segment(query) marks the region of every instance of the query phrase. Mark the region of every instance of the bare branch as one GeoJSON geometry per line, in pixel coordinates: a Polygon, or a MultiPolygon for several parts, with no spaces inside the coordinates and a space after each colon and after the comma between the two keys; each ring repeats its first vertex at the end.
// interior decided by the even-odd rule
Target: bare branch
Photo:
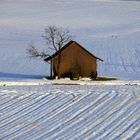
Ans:
{"type": "Polygon", "coordinates": [[[45,35],[43,35],[43,37],[46,41],[46,44],[52,47],[48,47],[52,49],[53,47],[55,51],[58,51],[60,49],[67,43],[71,40],[72,36],[70,34],[68,29],[59,28],[55,26],[48,26],[45,30],[45,35]]]}
{"type": "Polygon", "coordinates": [[[39,52],[36,48],[36,47],[31,44],[29,44],[29,48],[27,50],[27,54],[29,54],[29,57],[32,58],[38,57],[43,58],[50,56],[46,53],[44,52],[39,52]]]}

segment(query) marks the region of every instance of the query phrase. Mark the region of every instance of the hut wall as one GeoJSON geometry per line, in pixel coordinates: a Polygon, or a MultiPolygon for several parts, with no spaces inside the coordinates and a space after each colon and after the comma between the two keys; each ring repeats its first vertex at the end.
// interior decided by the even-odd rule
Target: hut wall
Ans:
{"type": "MultiPolygon", "coordinates": [[[[75,72],[77,72],[81,75],[79,76],[86,77],[90,77],[92,73],[93,74],[95,75],[97,70],[96,58],[92,57],[89,53],[84,50],[75,43],[72,43],[69,47],[65,48],[61,53],[61,61],[60,68],[60,72],[63,76],[66,73],[75,72]]],[[[57,56],[53,58],[53,69],[55,73],[56,76],[58,72],[57,71],[57,60],[58,56],[57,56]]]]}

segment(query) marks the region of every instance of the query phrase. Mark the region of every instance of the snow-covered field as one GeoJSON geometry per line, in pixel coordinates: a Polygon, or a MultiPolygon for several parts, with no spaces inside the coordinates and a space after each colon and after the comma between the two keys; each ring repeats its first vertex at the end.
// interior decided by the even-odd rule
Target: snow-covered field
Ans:
{"type": "Polygon", "coordinates": [[[104,62],[99,62],[98,71],[99,75],[116,77],[121,79],[125,79],[136,80],[140,79],[140,20],[140,1],[130,1],[108,0],[73,0],[69,1],[65,0],[1,0],[0,3],[0,71],[0,79],[4,79],[37,78],[42,77],[45,75],[49,75],[49,69],[48,65],[44,62],[37,59],[35,60],[30,60],[27,56],[26,51],[28,43],[32,43],[36,45],[41,50],[45,48],[40,47],[45,45],[45,43],[41,36],[44,32],[44,28],[49,25],[53,25],[54,24],[58,26],[69,28],[75,40],[81,44],[87,49],[96,55],[104,60],[104,62]]]}
{"type": "Polygon", "coordinates": [[[131,86],[130,85],[120,86],[110,86],[112,85],[104,86],[74,85],[40,85],[36,86],[1,86],[0,89],[0,140],[7,140],[11,139],[18,140],[31,140],[35,139],[42,140],[46,139],[47,140],[78,140],[86,139],[93,140],[127,140],[140,140],[140,86],[135,85],[131,86]]]}
{"type": "Polygon", "coordinates": [[[41,140],[71,140],[69,139],[78,140],[88,139],[91,140],[139,140],[140,138],[140,1],[99,0],[15,0],[0,0],[0,140],[32,140],[36,139],[41,140]],[[75,40],[91,52],[104,60],[104,62],[98,62],[98,72],[100,76],[104,76],[115,77],[122,80],[112,81],[98,82],[86,80],[72,81],[66,79],[56,80],[47,80],[41,78],[49,74],[49,66],[44,62],[38,59],[34,60],[27,58],[26,50],[29,42],[37,45],[39,50],[44,49],[45,42],[41,37],[46,26],[54,24],[63,27],[69,28],[75,40]]]}

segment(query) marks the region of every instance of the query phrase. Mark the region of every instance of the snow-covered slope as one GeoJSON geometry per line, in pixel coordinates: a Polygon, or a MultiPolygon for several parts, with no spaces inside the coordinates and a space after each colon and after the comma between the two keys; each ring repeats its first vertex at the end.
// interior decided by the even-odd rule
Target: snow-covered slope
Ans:
{"type": "Polygon", "coordinates": [[[140,2],[136,1],[98,0],[75,0],[71,1],[59,0],[19,0],[7,0],[3,1],[0,1],[0,69],[0,78],[34,78],[43,76],[49,74],[49,66],[37,59],[35,60],[31,60],[27,57],[26,50],[28,43],[34,43],[41,51],[41,47],[45,44],[41,36],[43,33],[45,26],[54,24],[63,27],[68,27],[73,35],[75,40],[82,44],[86,48],[96,55],[104,60],[104,62],[99,62],[99,75],[130,79],[140,79],[140,20],[140,2]]]}
{"type": "Polygon", "coordinates": [[[39,140],[76,140],[81,140],[85,139],[92,140],[127,140],[140,140],[140,96],[139,92],[140,90],[140,86],[80,86],[76,85],[70,86],[71,85],[65,86],[46,85],[44,86],[18,86],[0,87],[0,139],[3,140],[15,139],[16,140],[30,140],[34,139],[39,140]]]}

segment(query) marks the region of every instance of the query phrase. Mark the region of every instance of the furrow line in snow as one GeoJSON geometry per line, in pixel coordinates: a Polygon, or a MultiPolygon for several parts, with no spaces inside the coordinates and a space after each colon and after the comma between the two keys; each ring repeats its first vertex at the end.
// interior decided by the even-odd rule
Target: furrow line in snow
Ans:
{"type": "Polygon", "coordinates": [[[0,125],[0,129],[3,125],[7,125],[8,123],[12,123],[13,122],[19,118],[26,115],[27,114],[28,114],[34,110],[35,110],[43,104],[57,98],[56,96],[51,96],[47,95],[43,97],[37,100],[37,101],[25,108],[11,116],[13,118],[8,118],[2,121],[1,121],[0,125]]]}
{"type": "Polygon", "coordinates": [[[137,102],[133,104],[127,108],[125,109],[127,110],[122,112],[124,113],[118,114],[119,116],[114,120],[110,123],[109,124],[109,125],[102,130],[103,132],[102,134],[101,132],[94,137],[91,138],[99,137],[97,138],[99,139],[107,139],[112,135],[110,134],[114,134],[113,133],[117,128],[118,127],[119,127],[122,122],[123,124],[123,120],[124,121],[128,118],[132,116],[133,112],[134,114],[135,112],[139,107],[136,107],[136,105],[140,103],[140,101],[137,102]]]}
{"type": "Polygon", "coordinates": [[[104,113],[99,115],[101,116],[96,119],[93,120],[97,120],[92,122],[87,126],[85,126],[89,129],[85,129],[79,133],[79,135],[77,135],[76,138],[78,137],[80,139],[84,139],[89,137],[96,132],[96,133],[100,131],[107,125],[108,125],[108,122],[113,120],[111,119],[113,118],[114,120],[114,117],[116,117],[118,112],[122,111],[123,108],[127,105],[131,98],[129,98],[125,100],[123,96],[123,98],[121,97],[120,99],[116,99],[119,101],[115,103],[113,101],[113,106],[112,104],[113,107],[111,111],[109,109],[108,113],[104,113]]]}
{"type": "MultiPolygon", "coordinates": [[[[57,124],[55,123],[60,123],[62,119],[62,123],[63,121],[64,120],[60,117],[64,116],[62,117],[66,119],[65,120],[64,123],[68,121],[69,119],[68,125],[71,121],[72,123],[74,118],[75,120],[75,116],[76,116],[82,112],[82,110],[86,110],[84,109],[90,106],[86,106],[77,112],[77,109],[76,112],[73,112],[72,108],[69,108],[71,112],[71,115],[69,112],[66,116],[65,111],[67,111],[67,109],[63,111],[58,114],[57,115],[57,116],[52,117],[49,119],[46,118],[43,122],[44,123],[41,123],[37,126],[42,128],[39,130],[41,131],[34,130],[36,131],[28,132],[28,134],[25,134],[25,136],[22,135],[21,137],[23,137],[25,139],[32,139],[31,135],[32,136],[37,137],[41,135],[43,134],[41,133],[47,133],[45,132],[50,131],[51,127],[53,124],[53,123],[57,124]],[[35,134],[39,133],[38,134],[38,135],[35,134]]],[[[98,102],[100,102],[106,98],[106,95],[100,95],[94,103],[94,104],[96,107],[98,103],[99,106],[98,102]]]]}
{"type": "Polygon", "coordinates": [[[140,125],[137,130],[135,129],[129,133],[132,133],[130,134],[132,135],[129,134],[129,138],[128,136],[127,140],[131,140],[134,139],[135,140],[139,138],[140,140],[140,125]]]}
{"type": "Polygon", "coordinates": [[[9,110],[5,110],[3,114],[2,115],[1,121],[2,120],[3,120],[10,117],[19,112],[23,110],[28,107],[34,103],[39,99],[44,97],[45,96],[47,95],[41,95],[31,94],[33,95],[29,97],[25,100],[23,100],[20,102],[19,103],[16,107],[15,105],[14,108],[10,108],[9,110]]]}
{"type": "MultiPolygon", "coordinates": [[[[44,121],[46,118],[49,119],[53,118],[55,116],[60,113],[67,108],[68,108],[74,104],[76,103],[74,102],[77,102],[82,99],[86,96],[88,95],[81,96],[81,94],[79,98],[79,96],[75,96],[72,100],[71,98],[70,101],[68,101],[65,103],[54,109],[51,109],[51,112],[48,112],[48,114],[43,114],[43,116],[40,116],[39,114],[39,118],[36,118],[38,119],[33,121],[36,121],[38,124],[40,122],[41,123],[43,118],[44,121]]],[[[29,132],[28,132],[29,134],[31,133],[29,132]]],[[[25,135],[24,133],[23,135],[25,135]]]]}
{"type": "MultiPolygon", "coordinates": [[[[120,136],[123,131],[126,132],[124,131],[130,128],[129,124],[130,125],[136,121],[139,121],[140,117],[138,115],[140,112],[139,108],[136,108],[138,109],[132,112],[134,113],[130,113],[127,117],[126,115],[125,119],[114,128],[112,132],[111,130],[111,132],[108,136],[113,139],[116,138],[117,134],[118,135],[120,136]],[[121,132],[120,130],[121,128],[121,132]]],[[[106,136],[105,139],[107,139],[106,136]]]]}
{"type": "MultiPolygon", "coordinates": [[[[14,121],[13,121],[11,125],[10,123],[10,129],[9,127],[7,128],[9,133],[6,137],[10,136],[11,137],[10,135],[19,131],[20,129],[21,131],[24,127],[24,129],[26,128],[26,132],[27,131],[29,127],[30,130],[30,126],[33,124],[36,124],[36,120],[34,123],[33,117],[35,116],[32,116],[33,111],[31,111],[30,114],[28,112],[28,115],[27,114],[21,117],[20,116],[20,121],[19,119],[19,118],[14,121]],[[14,131],[13,133],[12,129],[12,125],[14,128],[14,124],[17,124],[17,129],[15,126],[14,131]],[[23,126],[23,124],[20,125],[20,122],[21,122],[24,121],[24,124],[25,126],[23,126]],[[28,120],[30,119],[30,116],[32,120],[28,120]],[[27,125],[28,123],[28,127],[26,127],[25,127],[27,125]],[[27,119],[26,117],[27,117],[29,118],[27,119]],[[11,127],[11,132],[10,130],[11,127]],[[30,115],[31,113],[31,117],[30,115]],[[24,120],[23,119],[24,116],[24,120]],[[19,122],[19,126],[18,124],[19,122]],[[28,116],[29,115],[29,117],[28,116]]],[[[50,99],[47,103],[51,103],[47,105],[49,106],[48,107],[54,105],[55,105],[54,102],[57,103],[63,103],[63,99],[65,101],[67,97],[66,95],[65,97],[61,99],[62,98],[57,99],[56,97],[54,101],[53,98],[50,102],[50,99]]],[[[41,105],[40,106],[38,109],[39,110],[34,109],[36,110],[35,111],[41,110],[39,109],[43,109],[41,108],[40,107],[43,107],[41,106],[46,107],[48,106],[45,106],[47,104],[45,103],[41,105]]],[[[46,113],[48,112],[43,112],[46,113]]],[[[4,136],[4,131],[3,134],[4,136]]]]}
{"type": "Polygon", "coordinates": [[[98,101],[85,107],[80,110],[79,109],[78,115],[77,113],[73,115],[75,116],[72,115],[73,118],[69,119],[65,121],[64,120],[62,124],[59,124],[58,122],[54,125],[50,126],[52,127],[47,133],[45,132],[44,136],[39,137],[42,139],[47,138],[48,138],[48,139],[53,136],[56,135],[56,131],[58,133],[62,131],[63,133],[63,131],[67,131],[68,133],[67,129],[68,129],[72,126],[78,123],[88,116],[90,114],[92,114],[92,112],[97,113],[95,112],[102,111],[104,107],[104,105],[105,105],[109,104],[111,100],[111,99],[115,99],[116,95],[112,95],[112,96],[107,94],[103,97],[105,98],[102,98],[98,101]]]}
{"type": "Polygon", "coordinates": [[[74,111],[76,112],[77,111],[83,107],[84,107],[86,103],[90,104],[91,102],[91,97],[97,98],[99,95],[95,95],[97,94],[93,95],[95,94],[91,93],[87,95],[81,95],[81,94],[74,97],[68,102],[65,103],[61,105],[56,108],[52,109],[52,106],[51,109],[53,111],[49,112],[50,113],[46,116],[42,116],[40,119],[40,121],[43,119],[47,119],[45,118],[49,119],[53,118],[62,113],[64,113],[65,110],[65,114],[67,114],[74,111]]]}
{"type": "MultiPolygon", "coordinates": [[[[97,97],[97,94],[96,96],[92,93],[88,94],[90,95],[84,95],[80,96],[82,95],[78,96],[80,95],[77,96],[73,99],[65,104],[63,104],[59,107],[53,110],[47,114],[46,114],[43,116],[42,116],[36,120],[34,120],[38,123],[42,123],[42,119],[45,120],[47,119],[45,118],[50,119],[54,117],[58,114],[59,114],[65,110],[68,109],[66,110],[71,111],[71,108],[73,112],[74,110],[77,111],[78,111],[78,106],[80,108],[82,108],[82,106],[81,106],[83,102],[81,101],[86,98],[87,98],[87,96],[91,95],[95,97],[97,97]],[[75,106],[76,103],[76,108],[77,110],[75,110],[74,106],[75,106]]],[[[90,102],[90,97],[88,99],[90,102]]],[[[29,134],[31,133],[29,132],[28,132],[29,134]]]]}
{"type": "MultiPolygon", "coordinates": [[[[2,123],[4,121],[8,121],[10,118],[11,120],[11,117],[15,118],[18,114],[22,114],[21,113],[26,111],[27,110],[28,110],[28,106],[30,108],[30,107],[38,102],[41,102],[39,101],[44,100],[42,99],[46,97],[47,98],[48,98],[48,94],[47,96],[45,95],[44,94],[41,98],[37,96],[37,99],[36,100],[32,100],[26,104],[28,105],[27,107],[26,105],[23,109],[21,106],[16,106],[19,110],[18,111],[14,110],[12,111],[13,113],[7,118],[2,119],[1,122],[2,123]],[[4,120],[7,119],[8,119],[8,120],[4,120]]],[[[5,112],[6,112],[6,111],[5,110],[5,112]]],[[[8,111],[8,113],[9,113],[9,112],[8,111]]],[[[1,124],[0,123],[0,125],[1,125],[1,124]]]]}
{"type": "Polygon", "coordinates": [[[0,105],[1,109],[3,106],[1,105],[6,105],[7,107],[6,103],[7,104],[13,100],[13,99],[18,98],[22,98],[27,97],[31,95],[35,95],[35,92],[26,92],[25,90],[21,91],[16,90],[16,92],[11,92],[10,88],[8,91],[7,89],[6,94],[4,91],[3,95],[4,93],[4,99],[2,96],[2,100],[0,101],[0,105]],[[19,92],[21,93],[18,93],[19,92]]]}
{"type": "Polygon", "coordinates": [[[117,103],[115,104],[119,103],[118,102],[117,96],[111,100],[106,104],[104,104],[103,108],[97,112],[96,113],[91,110],[90,114],[89,112],[86,116],[83,116],[83,119],[76,123],[75,121],[74,124],[62,133],[61,133],[57,136],[51,138],[56,139],[57,139],[61,138],[59,139],[63,138],[61,139],[65,138],[63,139],[68,138],[68,140],[71,136],[71,131],[75,130],[74,131],[73,134],[73,138],[75,138],[75,136],[79,135],[81,132],[83,128],[83,127],[87,129],[87,126],[91,124],[92,124],[93,119],[94,120],[98,120],[99,119],[101,114],[106,114],[110,111],[109,110],[113,108],[113,104],[117,103]]]}
{"type": "MultiPolygon", "coordinates": [[[[97,127],[96,129],[96,127],[93,129],[94,133],[92,134],[96,135],[96,132],[98,135],[98,130],[99,132],[101,128],[102,129],[104,130],[103,132],[105,135],[105,130],[108,130],[103,128],[107,128],[106,127],[109,129],[112,129],[107,127],[108,124],[108,121],[110,121],[111,124],[112,120],[113,122],[115,118],[116,120],[116,116],[117,118],[120,113],[120,116],[123,112],[124,114],[124,108],[126,110],[130,105],[131,107],[131,104],[136,102],[134,97],[133,99],[132,97],[132,100],[130,96],[129,99],[130,97],[130,101],[128,100],[123,107],[119,110],[118,111],[118,112],[115,117],[110,118],[110,120],[108,120],[105,124],[103,122],[103,126],[101,125],[103,127],[99,128],[97,127]]],[[[113,116],[115,115],[113,114],[112,114],[113,116]]],[[[114,108],[115,108],[115,107],[114,106],[114,108]]],[[[113,124],[112,123],[112,125],[113,125],[113,124]]],[[[109,124],[109,126],[110,126],[110,125],[109,124]]],[[[100,134],[101,136],[101,133],[100,134]]]]}
{"type": "MultiPolygon", "coordinates": [[[[35,112],[31,113],[25,116],[24,115],[24,125],[22,125],[16,128],[14,128],[14,132],[11,131],[10,134],[9,134],[5,137],[12,137],[13,133],[14,135],[18,134],[19,136],[19,130],[20,132],[24,132],[24,133],[30,130],[32,130],[30,126],[33,124],[38,124],[38,120],[40,119],[40,113],[43,112],[42,115],[47,116],[48,112],[49,114],[49,108],[48,110],[49,104],[47,108],[47,106],[43,106],[43,108],[42,108],[39,108],[39,110],[35,112]],[[45,110],[46,108],[46,111],[43,110],[44,107],[45,110]],[[35,113],[37,114],[35,115],[34,113],[35,113]]],[[[62,100],[57,101],[56,104],[50,104],[50,105],[53,109],[53,105],[55,107],[58,102],[58,106],[60,103],[64,104],[62,103],[68,102],[72,99],[64,99],[63,97],[64,101],[62,100]]],[[[22,120],[23,118],[21,118],[21,122],[22,120]]],[[[32,128],[34,128],[33,126],[32,128]]]]}
{"type": "MultiPolygon", "coordinates": [[[[126,120],[130,123],[128,123],[127,124],[123,130],[121,130],[120,134],[113,139],[119,140],[122,139],[128,139],[132,132],[136,131],[139,127],[140,129],[140,116],[139,117],[135,117],[135,118],[132,122],[131,118],[128,120],[126,120]],[[129,121],[130,119],[130,122],[129,121]]],[[[139,114],[140,114],[140,112],[138,112],[139,114]]],[[[135,113],[137,113],[136,111],[135,113]]]]}
{"type": "MultiPolygon", "coordinates": [[[[34,96],[36,95],[33,94],[28,96],[25,95],[25,97],[21,96],[18,98],[16,102],[11,105],[8,106],[0,110],[0,113],[3,114],[6,112],[16,111],[14,110],[21,106],[24,105],[25,105],[26,101],[27,103],[30,102],[32,100],[34,100],[34,96]]],[[[9,113],[8,112],[8,114],[9,114],[9,113]]]]}
{"type": "MultiPolygon", "coordinates": [[[[18,96],[16,93],[14,95],[12,94],[12,96],[6,96],[5,94],[3,98],[3,95],[0,96],[1,101],[0,101],[0,107],[1,107],[7,103],[14,99],[13,98],[17,98],[18,96]]],[[[8,94],[9,95],[10,93],[8,94]]],[[[9,91],[10,92],[10,91],[9,91]]],[[[7,94],[7,93],[6,94],[7,94]]]]}
{"type": "MultiPolygon", "coordinates": [[[[46,111],[49,113],[45,114],[42,114],[44,115],[40,117],[40,115],[38,119],[37,117],[37,120],[33,120],[39,125],[39,123],[42,123],[42,119],[46,121],[47,118],[47,120],[52,118],[56,116],[58,114],[59,114],[65,110],[67,111],[69,109],[70,112],[72,108],[72,111],[76,110],[74,108],[75,104],[77,104],[80,108],[81,106],[81,102],[80,104],[81,100],[83,100],[84,98],[84,101],[86,97],[87,99],[87,96],[91,96],[91,95],[97,97],[96,93],[95,95],[92,93],[88,94],[90,95],[83,95],[84,94],[76,96],[60,106],[56,107],[58,108],[53,109],[51,105],[51,112],[49,111],[50,112],[46,111]]],[[[86,102],[90,101],[90,97],[89,97],[87,101],[86,102]]],[[[30,136],[30,132],[28,132],[29,134],[30,136]]],[[[56,102],[55,104],[57,104],[56,102]]],[[[77,109],[77,106],[76,107],[77,109]]]]}
{"type": "MultiPolygon", "coordinates": [[[[51,105],[51,108],[47,108],[45,105],[44,109],[41,109],[41,111],[35,112],[31,114],[25,117],[24,119],[29,120],[32,115],[32,122],[36,122],[39,126],[39,123],[42,123],[42,120],[49,119],[58,114],[60,109],[60,111],[61,111],[65,109],[66,107],[67,106],[71,104],[80,98],[79,97],[79,96],[74,97],[74,99],[71,95],[71,98],[66,99],[63,101],[59,100],[61,101],[56,102],[56,103],[51,105]],[[34,116],[39,113],[38,117],[34,117],[34,116]],[[35,113],[36,113],[36,114],[33,114],[35,113]]],[[[28,124],[25,126],[28,127],[28,124]]]]}
{"type": "Polygon", "coordinates": [[[116,128],[110,133],[109,134],[107,137],[103,137],[106,139],[104,140],[108,140],[108,137],[114,139],[116,139],[116,136],[121,134],[122,130],[123,132],[125,128],[126,130],[130,127],[128,126],[132,124],[130,123],[133,123],[137,121],[139,121],[138,116],[137,118],[135,113],[138,113],[136,112],[140,113],[138,110],[140,109],[137,109],[134,113],[133,111],[133,115],[132,113],[130,117],[130,115],[127,117],[126,118],[124,121],[123,120],[121,124],[118,124],[118,126],[116,126],[116,128]],[[138,120],[135,120],[136,119],[138,120]]]}
{"type": "Polygon", "coordinates": [[[0,107],[0,111],[5,110],[3,109],[7,109],[11,106],[17,103],[17,101],[23,100],[24,98],[28,98],[28,96],[31,96],[27,94],[26,93],[27,97],[25,96],[23,96],[23,97],[19,95],[13,98],[7,102],[1,105],[0,107]]]}

